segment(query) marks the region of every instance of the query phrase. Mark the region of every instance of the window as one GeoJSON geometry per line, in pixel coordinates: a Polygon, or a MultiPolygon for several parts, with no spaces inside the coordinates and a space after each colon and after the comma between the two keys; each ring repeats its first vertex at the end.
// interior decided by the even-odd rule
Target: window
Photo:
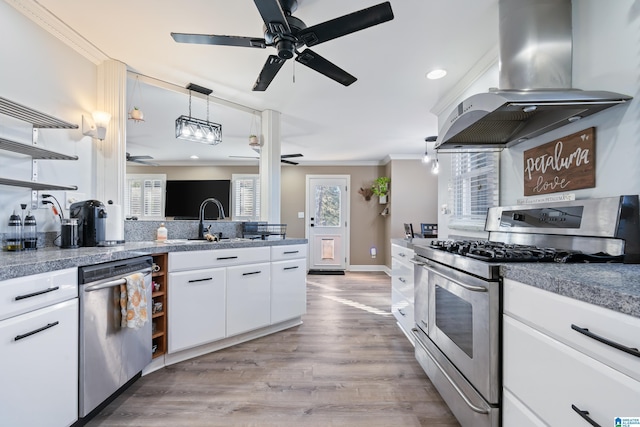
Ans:
{"type": "Polygon", "coordinates": [[[498,205],[499,179],[499,153],[491,152],[478,152],[474,153],[458,153],[452,154],[452,177],[451,198],[452,214],[449,224],[449,228],[484,230],[487,209],[498,205]]]}
{"type": "Polygon", "coordinates": [[[140,219],[164,219],[165,199],[166,175],[162,174],[126,174],[126,181],[125,204],[125,214],[126,218],[134,216],[140,219]]]}
{"type": "Polygon", "coordinates": [[[232,174],[232,220],[258,221],[260,218],[260,180],[259,175],[244,175],[232,174]]]}

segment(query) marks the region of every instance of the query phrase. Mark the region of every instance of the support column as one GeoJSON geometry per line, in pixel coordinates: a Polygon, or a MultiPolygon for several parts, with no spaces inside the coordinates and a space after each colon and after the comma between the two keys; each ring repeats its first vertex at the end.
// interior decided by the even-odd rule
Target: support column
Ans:
{"type": "Polygon", "coordinates": [[[124,204],[124,191],[126,171],[126,124],[127,120],[126,99],[127,69],[124,63],[113,60],[105,60],[97,66],[97,110],[105,111],[113,115],[107,127],[106,137],[103,141],[93,140],[98,147],[95,151],[95,171],[96,181],[95,198],[106,204],[108,200],[112,200],[114,204],[120,205],[124,204]]]}
{"type": "Polygon", "coordinates": [[[266,110],[262,112],[261,121],[261,126],[263,141],[263,145],[261,148],[259,168],[260,178],[260,220],[275,224],[280,224],[281,192],[281,165],[280,161],[281,149],[281,113],[271,110],[266,110]]]}

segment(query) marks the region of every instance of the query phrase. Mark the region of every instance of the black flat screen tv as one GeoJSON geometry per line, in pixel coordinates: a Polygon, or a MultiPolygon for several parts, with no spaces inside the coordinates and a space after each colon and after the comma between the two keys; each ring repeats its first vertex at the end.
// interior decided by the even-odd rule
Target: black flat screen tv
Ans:
{"type": "MultiPolygon", "coordinates": [[[[208,198],[215,198],[220,201],[224,209],[224,213],[227,220],[230,216],[230,194],[231,180],[167,180],[166,188],[165,216],[180,220],[194,219],[198,219],[199,215],[199,208],[202,202],[208,198]]],[[[218,218],[218,209],[214,203],[208,203],[205,209],[205,218],[210,220],[218,218]]]]}

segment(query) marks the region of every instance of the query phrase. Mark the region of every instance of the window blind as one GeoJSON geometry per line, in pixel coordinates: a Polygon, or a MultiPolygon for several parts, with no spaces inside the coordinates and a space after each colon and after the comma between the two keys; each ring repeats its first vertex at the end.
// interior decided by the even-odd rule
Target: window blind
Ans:
{"type": "Polygon", "coordinates": [[[489,152],[478,152],[474,153],[458,153],[452,154],[452,179],[451,198],[452,214],[449,224],[449,228],[483,230],[485,225],[487,211],[489,207],[497,206],[499,194],[499,153],[489,152]]]}
{"type": "Polygon", "coordinates": [[[233,208],[233,220],[239,220],[256,221],[260,219],[260,182],[259,175],[242,175],[232,174],[233,208]]]}
{"type": "Polygon", "coordinates": [[[165,201],[166,174],[155,174],[151,175],[141,174],[127,174],[125,197],[125,213],[126,217],[130,217],[134,216],[140,219],[164,219],[165,201]]]}

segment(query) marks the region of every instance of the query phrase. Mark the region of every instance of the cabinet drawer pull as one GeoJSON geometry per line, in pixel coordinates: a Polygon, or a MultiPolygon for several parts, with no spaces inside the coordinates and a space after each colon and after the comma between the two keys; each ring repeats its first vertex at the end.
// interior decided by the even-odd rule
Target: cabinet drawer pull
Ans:
{"type": "Polygon", "coordinates": [[[577,413],[586,421],[591,425],[595,427],[602,427],[598,423],[591,419],[591,418],[588,411],[584,411],[579,409],[579,408],[572,404],[571,406],[573,410],[577,413]]]}
{"type": "Polygon", "coordinates": [[[402,253],[397,254],[401,257],[405,257],[407,256],[403,253],[402,253]]]}
{"type": "Polygon", "coordinates": [[[217,260],[225,260],[236,259],[239,257],[237,256],[230,256],[228,257],[218,257],[217,260]]]}
{"type": "Polygon", "coordinates": [[[571,328],[576,331],[588,337],[600,342],[637,357],[640,357],[640,351],[636,348],[628,347],[605,338],[591,332],[586,328],[582,328],[571,323],[571,328]]]}
{"type": "Polygon", "coordinates": [[[57,290],[59,289],[59,285],[54,287],[50,288],[32,293],[23,295],[20,295],[15,297],[15,301],[16,301],[36,296],[40,295],[57,290]]]}
{"type": "Polygon", "coordinates": [[[18,335],[14,338],[14,342],[38,333],[53,327],[59,324],[59,321],[55,321],[55,322],[47,324],[47,325],[32,331],[24,334],[18,335]]]}
{"type": "Polygon", "coordinates": [[[195,279],[189,280],[188,283],[194,283],[199,282],[210,281],[214,279],[211,277],[207,277],[209,278],[195,279]]]}
{"type": "Polygon", "coordinates": [[[300,252],[297,250],[293,251],[286,251],[282,253],[284,254],[295,254],[300,252]]]}
{"type": "Polygon", "coordinates": [[[399,309],[396,311],[400,312],[398,313],[404,317],[406,317],[406,314],[401,310],[403,309],[399,309]]]}
{"type": "Polygon", "coordinates": [[[298,266],[292,266],[290,267],[286,267],[282,269],[284,270],[290,270],[297,269],[300,267],[298,266]]]}
{"type": "Polygon", "coordinates": [[[259,274],[262,272],[260,271],[254,271],[252,272],[248,272],[241,274],[244,276],[259,274]]]}
{"type": "Polygon", "coordinates": [[[403,283],[406,283],[406,281],[403,277],[399,277],[398,280],[403,283]]]}

